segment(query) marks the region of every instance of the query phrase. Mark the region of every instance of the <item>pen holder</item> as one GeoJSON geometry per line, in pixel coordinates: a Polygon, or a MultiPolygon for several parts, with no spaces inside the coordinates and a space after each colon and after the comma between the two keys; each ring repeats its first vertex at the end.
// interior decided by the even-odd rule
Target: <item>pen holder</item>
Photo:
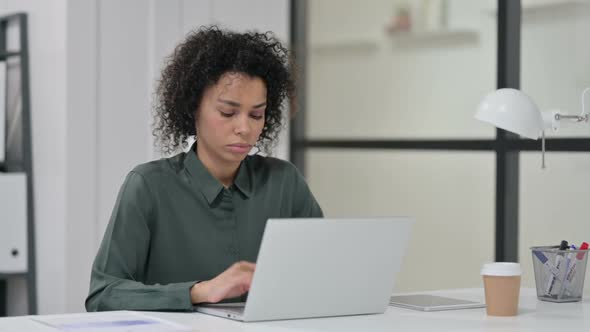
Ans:
{"type": "Polygon", "coordinates": [[[554,302],[574,302],[582,300],[583,288],[588,255],[588,249],[584,250],[559,250],[558,248],[546,246],[531,247],[537,295],[539,300],[554,302]]]}

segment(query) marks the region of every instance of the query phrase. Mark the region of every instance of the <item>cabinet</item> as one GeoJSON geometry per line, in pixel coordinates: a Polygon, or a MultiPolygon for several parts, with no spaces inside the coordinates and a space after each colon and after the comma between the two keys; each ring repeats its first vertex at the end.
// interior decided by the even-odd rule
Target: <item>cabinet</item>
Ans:
{"type": "Polygon", "coordinates": [[[24,12],[0,17],[0,113],[1,140],[0,157],[0,316],[6,316],[7,310],[6,297],[11,284],[22,284],[23,279],[26,285],[28,305],[28,314],[36,314],[36,302],[34,220],[33,181],[30,96],[29,83],[29,61],[27,31],[27,16],[24,12]]]}

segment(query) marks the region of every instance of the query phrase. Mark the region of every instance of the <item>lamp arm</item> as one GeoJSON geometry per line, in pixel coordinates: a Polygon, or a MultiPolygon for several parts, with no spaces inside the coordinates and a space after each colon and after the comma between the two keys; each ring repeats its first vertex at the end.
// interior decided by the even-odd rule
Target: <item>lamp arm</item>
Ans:
{"type": "Polygon", "coordinates": [[[582,115],[565,115],[557,113],[553,116],[555,116],[555,120],[570,119],[572,119],[576,121],[577,122],[584,122],[588,121],[588,114],[582,115]]]}
{"type": "Polygon", "coordinates": [[[585,107],[585,101],[586,93],[590,90],[590,86],[582,92],[581,100],[582,104],[582,112],[579,116],[575,115],[560,114],[558,111],[546,112],[543,113],[544,130],[541,131],[542,157],[542,163],[541,168],[544,169],[546,168],[545,157],[545,130],[550,128],[556,131],[558,127],[558,122],[563,119],[571,119],[576,121],[574,122],[588,122],[590,115],[586,112],[585,107]]]}
{"type": "Polygon", "coordinates": [[[590,91],[590,87],[587,87],[582,93],[581,99],[582,107],[582,111],[580,115],[575,115],[561,114],[556,112],[551,114],[553,118],[554,119],[548,120],[546,122],[546,128],[550,123],[554,123],[554,121],[558,121],[564,119],[568,119],[575,120],[575,122],[588,122],[589,118],[590,118],[590,114],[587,113],[585,109],[585,96],[588,91],[590,91]]]}

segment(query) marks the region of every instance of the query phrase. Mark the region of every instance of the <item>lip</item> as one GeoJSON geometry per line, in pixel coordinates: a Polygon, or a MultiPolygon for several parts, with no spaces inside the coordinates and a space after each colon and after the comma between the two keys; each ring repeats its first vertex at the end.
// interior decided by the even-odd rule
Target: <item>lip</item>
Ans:
{"type": "Polygon", "coordinates": [[[244,153],[248,153],[252,148],[252,146],[248,144],[241,143],[237,143],[235,144],[231,144],[227,145],[228,148],[231,152],[243,154],[244,153]]]}

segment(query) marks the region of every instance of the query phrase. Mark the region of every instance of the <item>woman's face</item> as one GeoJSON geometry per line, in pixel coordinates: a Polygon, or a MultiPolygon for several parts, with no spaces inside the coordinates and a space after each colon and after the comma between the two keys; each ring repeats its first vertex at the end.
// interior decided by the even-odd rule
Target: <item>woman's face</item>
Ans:
{"type": "Polygon", "coordinates": [[[206,89],[204,93],[196,116],[197,144],[200,153],[206,153],[206,157],[216,162],[229,163],[239,163],[245,158],[257,141],[263,129],[265,121],[266,97],[267,92],[265,83],[259,78],[237,73],[226,73],[221,76],[218,83],[206,89]]]}

